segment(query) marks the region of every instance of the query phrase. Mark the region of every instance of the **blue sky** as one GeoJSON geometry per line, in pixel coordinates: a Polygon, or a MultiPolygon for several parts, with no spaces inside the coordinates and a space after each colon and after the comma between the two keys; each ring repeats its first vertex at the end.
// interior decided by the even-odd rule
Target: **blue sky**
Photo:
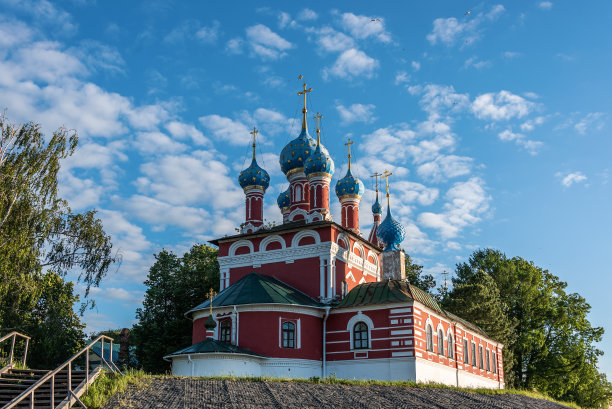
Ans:
{"type": "MultiPolygon", "coordinates": [[[[335,181],[346,173],[346,138],[354,139],[354,170],[368,188],[361,205],[361,228],[367,233],[371,225],[372,173],[391,169],[392,208],[408,231],[403,247],[438,278],[477,248],[489,246],[532,261],[557,275],[592,304],[591,322],[609,329],[612,300],[602,289],[612,287],[612,270],[607,259],[612,248],[610,203],[612,82],[608,78],[612,64],[611,29],[612,2],[602,1],[576,3],[551,1],[477,2],[439,1],[432,4],[408,2],[344,2],[331,9],[328,2],[310,1],[307,8],[286,2],[271,2],[261,7],[249,2],[68,0],[64,1],[0,0],[0,104],[14,122],[37,121],[47,133],[61,126],[79,131],[81,147],[62,169],[61,193],[76,211],[96,208],[124,261],[92,292],[99,306],[85,315],[89,331],[131,325],[144,293],[144,281],[154,253],[164,248],[183,254],[192,244],[231,233],[243,219],[243,194],[237,182],[238,172],[249,164],[249,129],[260,128],[259,162],[273,178],[266,196],[265,218],[281,220],[275,197],[288,186],[277,164],[281,148],[300,132],[300,73],[314,90],[309,96],[309,128],[314,136],[314,113],[322,112],[322,139],[336,162],[335,181]]],[[[600,346],[606,353],[601,362],[601,369],[612,375],[612,334],[608,333],[600,346]]],[[[334,196],[332,209],[337,221],[339,207],[334,196]]]]}

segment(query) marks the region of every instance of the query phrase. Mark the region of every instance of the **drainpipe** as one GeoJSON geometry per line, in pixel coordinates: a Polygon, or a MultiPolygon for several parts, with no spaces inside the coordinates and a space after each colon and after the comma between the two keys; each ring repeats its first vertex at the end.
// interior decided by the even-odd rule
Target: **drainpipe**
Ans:
{"type": "Polygon", "coordinates": [[[456,323],[453,323],[454,330],[453,332],[453,336],[454,346],[453,344],[454,350],[454,356],[456,371],[456,386],[459,387],[459,372],[457,356],[457,348],[456,323]]]}
{"type": "Polygon", "coordinates": [[[325,314],[323,322],[323,346],[322,367],[322,379],[326,378],[326,322],[329,315],[329,312],[331,307],[326,305],[325,310],[325,314]]]}
{"type": "Polygon", "coordinates": [[[236,346],[239,346],[239,317],[236,305],[234,305],[233,308],[236,319],[236,329],[235,333],[236,339],[236,346]]]}
{"type": "Polygon", "coordinates": [[[194,374],[194,364],[191,358],[191,355],[189,354],[188,353],[187,357],[191,367],[191,375],[193,378],[194,374]]]}

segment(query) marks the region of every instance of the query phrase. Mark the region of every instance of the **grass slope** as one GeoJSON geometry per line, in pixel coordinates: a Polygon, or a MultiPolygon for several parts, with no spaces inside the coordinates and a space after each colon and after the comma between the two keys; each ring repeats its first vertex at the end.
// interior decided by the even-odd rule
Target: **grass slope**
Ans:
{"type": "MultiPolygon", "coordinates": [[[[461,388],[446,385],[431,383],[419,383],[411,381],[389,381],[355,380],[340,379],[335,377],[302,379],[273,378],[259,377],[204,377],[191,379],[249,382],[273,381],[278,382],[360,386],[384,386],[408,388],[426,388],[443,389],[483,395],[520,395],[536,399],[542,399],[572,408],[582,409],[574,403],[557,401],[550,397],[536,391],[508,389],[489,389],[481,388],[477,389],[461,388]]],[[[100,375],[85,395],[81,399],[88,408],[100,408],[115,394],[124,392],[131,383],[138,388],[145,388],[153,379],[181,378],[176,376],[160,375],[151,375],[139,370],[128,370],[125,375],[118,375],[106,372],[100,375]]]]}

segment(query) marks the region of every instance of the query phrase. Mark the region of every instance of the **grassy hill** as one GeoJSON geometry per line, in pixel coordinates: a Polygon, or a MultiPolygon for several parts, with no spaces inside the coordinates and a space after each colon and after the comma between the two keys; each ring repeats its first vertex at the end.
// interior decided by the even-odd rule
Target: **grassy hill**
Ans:
{"type": "Polygon", "coordinates": [[[285,380],[254,378],[193,378],[147,375],[142,372],[129,372],[127,376],[102,375],[83,399],[89,408],[117,409],[122,408],[146,409],[189,408],[332,408],[336,409],[375,408],[490,408],[507,409],[521,408],[530,409],[579,408],[571,404],[556,402],[545,396],[533,392],[510,390],[470,390],[430,384],[424,385],[411,382],[387,382],[351,381],[336,379],[285,380]]]}

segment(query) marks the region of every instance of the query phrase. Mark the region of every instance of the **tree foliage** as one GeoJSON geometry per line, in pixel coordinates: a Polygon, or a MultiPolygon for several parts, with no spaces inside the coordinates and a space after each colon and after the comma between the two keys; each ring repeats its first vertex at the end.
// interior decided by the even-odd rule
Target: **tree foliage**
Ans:
{"type": "Polygon", "coordinates": [[[406,280],[411,284],[429,293],[435,288],[436,283],[433,275],[429,274],[423,274],[423,266],[418,264],[414,262],[410,255],[405,254],[405,264],[406,280]]]}
{"type": "Polygon", "coordinates": [[[453,280],[454,287],[444,305],[450,311],[479,325],[494,338],[505,344],[504,353],[505,377],[507,386],[530,389],[535,388],[560,400],[571,400],[586,407],[598,407],[612,397],[612,386],[597,369],[598,357],[603,353],[594,346],[603,336],[604,328],[592,326],[588,319],[590,305],[578,294],[565,292],[567,284],[551,273],[519,257],[508,258],[499,251],[487,249],[474,252],[468,262],[457,265],[456,276],[453,280]]]}
{"type": "MultiPolygon", "coordinates": [[[[13,125],[2,115],[0,124],[0,329],[17,329],[32,335],[37,334],[42,339],[33,341],[29,364],[54,365],[63,359],[64,354],[47,348],[62,348],[66,351],[72,351],[83,342],[82,325],[72,311],[72,304],[80,300],[73,293],[72,284],[63,281],[67,273],[74,273],[85,286],[87,296],[91,285],[97,286],[114,260],[110,238],[104,231],[101,221],[95,217],[95,211],[73,213],[67,202],[58,196],[58,176],[62,161],[75,151],[78,141],[76,133],[60,129],[49,138],[45,138],[37,124],[13,125]],[[40,332],[41,327],[49,332],[40,332]]],[[[91,300],[80,305],[83,309],[91,300]]]]}
{"type": "Polygon", "coordinates": [[[211,288],[218,290],[219,284],[219,267],[217,261],[217,249],[198,244],[193,246],[182,258],[164,250],[155,255],[155,262],[150,269],[145,285],[148,287],[146,291],[142,309],[138,309],[136,315],[138,322],[132,330],[132,343],[136,348],[136,356],[138,361],[147,372],[162,373],[170,368],[169,363],[163,360],[163,356],[190,345],[192,340],[192,322],[183,315],[206,298],[206,292],[211,288]]]}

